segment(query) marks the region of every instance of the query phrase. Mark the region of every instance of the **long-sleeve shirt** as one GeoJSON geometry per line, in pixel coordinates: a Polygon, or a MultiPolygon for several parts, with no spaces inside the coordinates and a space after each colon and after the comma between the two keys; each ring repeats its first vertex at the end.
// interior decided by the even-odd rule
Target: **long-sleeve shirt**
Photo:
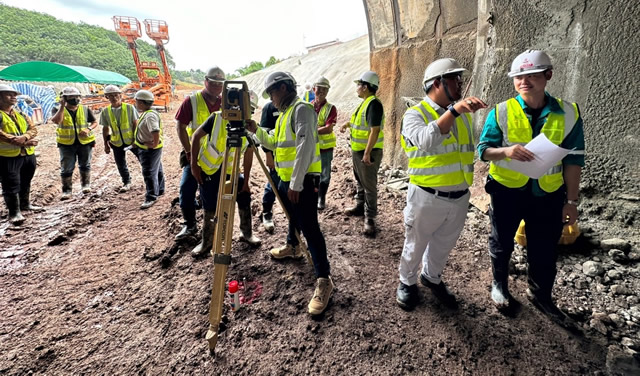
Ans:
{"type": "MultiPolygon", "coordinates": [[[[38,131],[36,127],[31,120],[31,118],[21,113],[25,119],[27,123],[27,131],[22,135],[26,137],[27,141],[37,137],[38,131]]],[[[15,136],[3,131],[0,123],[0,141],[8,143],[11,143],[15,136]]],[[[12,107],[6,114],[13,118],[15,123],[17,124],[17,121],[15,119],[15,111],[12,107]]],[[[21,150],[20,155],[27,155],[24,146],[21,150]]],[[[0,122],[2,121],[2,117],[0,115],[0,122]]]]}
{"type": "MultiPolygon", "coordinates": [[[[317,130],[317,117],[313,108],[307,105],[298,105],[293,111],[294,130],[296,137],[295,141],[296,149],[296,153],[290,185],[290,189],[299,192],[303,190],[303,186],[304,178],[315,156],[316,145],[318,141],[317,130]]],[[[254,135],[254,139],[268,149],[275,151],[277,142],[275,135],[270,134],[266,131],[259,127],[254,135]]],[[[284,114],[291,105],[299,98],[295,95],[291,101],[280,109],[280,113],[284,114]]]]}

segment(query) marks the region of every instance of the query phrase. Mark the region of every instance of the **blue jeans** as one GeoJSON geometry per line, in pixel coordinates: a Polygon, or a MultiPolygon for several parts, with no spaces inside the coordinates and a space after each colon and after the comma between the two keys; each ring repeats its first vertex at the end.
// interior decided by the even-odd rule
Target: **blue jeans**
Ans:
{"type": "Polygon", "coordinates": [[[61,177],[68,177],[72,176],[77,160],[79,171],[84,172],[90,172],[91,166],[90,167],[93,145],[58,145],[60,155],[61,171],[61,177]]]}
{"type": "MultiPolygon", "coordinates": [[[[265,186],[262,202],[264,207],[266,205],[272,207],[276,199],[273,190],[273,188],[268,181],[265,186]]],[[[280,182],[280,179],[275,169],[271,169],[269,173],[276,186],[278,186],[280,182]]]]}
{"type": "Polygon", "coordinates": [[[196,206],[196,201],[195,201],[198,184],[195,178],[192,176],[190,164],[187,164],[183,169],[180,184],[179,196],[179,200],[180,208],[190,210],[195,210],[196,206]]]}
{"type": "Polygon", "coordinates": [[[165,183],[161,158],[162,154],[162,148],[158,149],[139,149],[137,155],[142,167],[142,173],[146,188],[146,192],[145,201],[153,201],[165,192],[165,183]]]}
{"type": "Polygon", "coordinates": [[[327,252],[325,240],[319,226],[317,214],[317,204],[318,198],[317,189],[319,182],[318,176],[306,175],[304,181],[303,189],[300,193],[298,204],[294,204],[289,201],[287,194],[290,182],[279,181],[278,191],[288,212],[292,219],[289,223],[289,230],[286,243],[296,246],[299,242],[295,236],[295,229],[301,230],[306,240],[313,261],[315,272],[317,278],[327,278],[330,274],[330,266],[327,256],[327,252]]]}
{"type": "MultiPolygon", "coordinates": [[[[201,174],[203,180],[203,184],[199,185],[201,200],[202,198],[202,204],[205,211],[215,211],[217,207],[217,202],[220,179],[220,169],[212,175],[208,175],[203,172],[201,174]]],[[[236,200],[239,209],[250,209],[251,198],[250,193],[241,191],[244,181],[244,176],[239,173],[238,184],[238,192],[236,200]]],[[[230,175],[227,175],[226,179],[230,179],[230,175]]]]}
{"type": "Polygon", "coordinates": [[[321,164],[321,178],[320,182],[326,184],[327,188],[330,182],[331,176],[331,165],[333,157],[333,149],[329,149],[325,151],[321,150],[320,152],[321,164]]]}
{"type": "Polygon", "coordinates": [[[123,149],[128,145],[118,146],[109,145],[113,153],[116,165],[122,180],[123,184],[127,184],[131,182],[130,174],[128,168],[126,160],[126,150],[123,149]]]}

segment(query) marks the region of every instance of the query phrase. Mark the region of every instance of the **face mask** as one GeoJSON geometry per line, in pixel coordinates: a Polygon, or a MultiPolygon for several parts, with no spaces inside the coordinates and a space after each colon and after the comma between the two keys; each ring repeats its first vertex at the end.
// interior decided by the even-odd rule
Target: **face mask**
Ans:
{"type": "Polygon", "coordinates": [[[79,103],[79,99],[75,98],[71,98],[71,99],[66,100],[67,103],[73,106],[78,105],[79,103]]]}

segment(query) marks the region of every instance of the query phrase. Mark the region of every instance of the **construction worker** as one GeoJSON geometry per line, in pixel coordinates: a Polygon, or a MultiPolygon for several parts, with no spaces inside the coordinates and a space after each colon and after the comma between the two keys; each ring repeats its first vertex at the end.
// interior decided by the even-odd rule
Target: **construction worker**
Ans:
{"type": "Polygon", "coordinates": [[[9,222],[14,225],[22,224],[25,219],[21,211],[40,211],[44,209],[30,203],[30,185],[36,169],[36,157],[34,153],[37,142],[35,138],[38,132],[30,118],[16,109],[17,97],[19,93],[10,86],[5,84],[0,84],[0,175],[3,197],[9,212],[9,222]]]}
{"type": "Polygon", "coordinates": [[[487,106],[483,101],[475,97],[469,97],[460,101],[462,94],[462,75],[465,70],[453,59],[446,58],[433,61],[425,70],[422,86],[426,95],[422,101],[405,112],[402,123],[401,144],[408,157],[408,172],[410,179],[407,195],[407,204],[404,210],[405,240],[399,267],[399,282],[396,299],[399,306],[405,309],[412,309],[419,303],[418,278],[422,284],[430,289],[436,298],[449,308],[458,306],[455,298],[442,280],[441,276],[449,255],[463,228],[467,214],[470,196],[469,189],[473,180],[474,146],[472,121],[469,114],[487,106]],[[418,275],[422,263],[422,271],[418,275]]]}
{"type": "Polygon", "coordinates": [[[328,79],[324,77],[320,77],[316,81],[313,88],[315,95],[313,102],[314,108],[318,118],[318,131],[320,147],[321,167],[322,171],[318,194],[318,201],[317,206],[318,210],[324,210],[326,203],[326,195],[328,191],[331,175],[331,164],[333,157],[333,149],[336,145],[336,137],[333,128],[337,121],[337,111],[335,106],[327,101],[326,98],[330,88],[330,84],[328,79]]]}
{"type": "Polygon", "coordinates": [[[180,164],[183,168],[180,186],[179,202],[184,221],[181,231],[175,237],[176,241],[195,235],[198,230],[196,220],[196,195],[198,184],[191,171],[191,138],[196,129],[214,112],[219,110],[222,102],[221,95],[226,74],[217,65],[208,69],[204,82],[204,89],[186,97],[175,115],[177,133],[183,149],[180,156],[180,164]]]}
{"type": "Polygon", "coordinates": [[[146,189],[145,201],[141,204],[140,209],[147,209],[156,203],[158,197],[164,193],[165,189],[165,183],[162,164],[163,130],[160,114],[152,109],[154,101],[154,97],[153,93],[147,90],[138,90],[135,95],[135,106],[140,114],[134,134],[134,143],[137,149],[136,154],[141,165],[143,178],[145,183],[146,189]]]}
{"type": "Polygon", "coordinates": [[[315,98],[315,94],[312,87],[311,83],[306,83],[305,85],[305,89],[303,95],[303,100],[309,103],[313,102],[313,101],[315,98]]]}
{"type": "Polygon", "coordinates": [[[374,71],[367,71],[362,74],[360,78],[354,81],[357,85],[357,95],[364,100],[352,115],[350,121],[341,126],[341,132],[350,127],[351,131],[350,140],[352,155],[353,169],[357,185],[356,203],[353,207],[346,209],[345,214],[353,216],[365,216],[364,227],[364,235],[374,236],[376,232],[375,219],[377,215],[377,175],[382,160],[384,135],[383,131],[384,125],[384,112],[382,104],[375,95],[379,86],[379,77],[374,71]]]}
{"type": "Polygon", "coordinates": [[[65,87],[62,92],[62,96],[60,100],[61,107],[53,117],[51,121],[58,125],[56,130],[58,147],[60,152],[61,166],[62,192],[61,200],[71,199],[72,189],[72,179],[75,166],[77,160],[81,178],[82,193],[87,193],[91,191],[90,180],[92,151],[95,144],[95,136],[93,131],[97,126],[97,122],[91,110],[81,104],[80,93],[76,87],[65,87]]]}
{"type": "MultiPolygon", "coordinates": [[[[272,233],[274,232],[274,226],[272,209],[276,199],[273,189],[274,189],[268,181],[265,185],[262,202],[263,209],[261,218],[264,227],[267,232],[272,233]]],[[[276,122],[279,115],[278,109],[269,100],[262,109],[260,127],[268,131],[275,129],[276,122]]],[[[277,189],[280,180],[275,168],[273,152],[270,149],[262,148],[265,153],[265,162],[269,169],[269,173],[277,189]]]]}
{"type": "Polygon", "coordinates": [[[319,227],[317,215],[317,191],[321,169],[320,154],[317,131],[317,119],[312,105],[300,99],[296,94],[296,81],[288,72],[273,72],[266,77],[263,97],[270,98],[280,113],[273,136],[257,126],[254,121],[248,124],[249,131],[256,132],[254,136],[262,145],[275,151],[275,166],[280,179],[278,190],[286,209],[291,217],[286,245],[270,251],[272,257],[277,259],[292,258],[299,258],[303,256],[302,245],[298,243],[295,233],[295,229],[301,229],[306,239],[313,263],[317,280],[314,294],[308,306],[308,312],[312,315],[318,315],[326,309],[334,287],[330,274],[330,269],[324,237],[319,227]]]}
{"type": "Polygon", "coordinates": [[[478,152],[482,160],[491,162],[485,189],[491,196],[490,216],[492,228],[489,238],[489,245],[493,275],[491,298],[499,309],[508,308],[512,298],[508,289],[508,265],[514,246],[514,236],[521,220],[524,219],[527,238],[528,286],[527,294],[534,305],[554,321],[562,325],[571,325],[571,321],[552,301],[552,290],[556,274],[557,244],[565,223],[573,224],[578,217],[579,189],[581,170],[584,165],[584,141],[583,124],[577,104],[554,97],[544,91],[553,74],[551,60],[546,53],[536,50],[527,50],[514,59],[508,76],[512,77],[517,96],[499,104],[489,113],[480,137],[478,152]],[[540,134],[544,134],[551,142],[573,151],[538,179],[532,179],[512,169],[508,160],[531,161],[537,156],[523,146],[540,134]]]}
{"type": "Polygon", "coordinates": [[[132,105],[127,103],[123,103],[121,99],[121,91],[116,85],[107,85],[104,90],[104,94],[111,104],[101,112],[99,123],[102,125],[102,131],[105,153],[109,154],[112,149],[113,151],[115,162],[122,180],[123,185],[119,191],[126,192],[130,190],[131,186],[131,179],[126,160],[126,150],[134,141],[133,137],[138,117],[137,109],[132,105]]]}
{"type": "MultiPolygon", "coordinates": [[[[215,225],[214,219],[216,211],[221,169],[226,148],[228,121],[223,119],[221,111],[216,111],[194,132],[191,144],[191,171],[199,185],[204,211],[204,221],[202,231],[202,240],[192,251],[192,256],[200,256],[210,251],[212,247],[215,225]],[[200,141],[205,138],[204,142],[200,141]]],[[[261,244],[261,240],[252,234],[252,215],[250,206],[251,196],[249,181],[253,158],[253,150],[247,147],[247,140],[243,137],[241,149],[244,155],[243,162],[243,170],[244,174],[240,174],[237,182],[239,189],[236,198],[240,223],[241,239],[256,247],[261,244]]],[[[233,172],[233,155],[235,148],[231,148],[229,155],[226,172],[228,180],[233,172]]],[[[251,102],[252,110],[257,109],[258,98],[256,93],[251,91],[251,102]]]]}

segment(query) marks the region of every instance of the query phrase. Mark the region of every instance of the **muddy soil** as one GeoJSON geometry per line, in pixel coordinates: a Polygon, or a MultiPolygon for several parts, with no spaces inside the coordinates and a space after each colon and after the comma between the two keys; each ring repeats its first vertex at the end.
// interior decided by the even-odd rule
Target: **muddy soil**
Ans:
{"type": "Polygon", "coordinates": [[[81,195],[76,171],[73,201],[60,202],[59,163],[53,124],[40,126],[39,164],[32,188],[34,201],[47,207],[44,213],[29,214],[23,227],[9,227],[3,205],[0,226],[0,282],[3,290],[0,299],[0,374],[13,375],[35,374],[256,375],[314,374],[319,375],[388,375],[411,374],[446,375],[567,375],[604,374],[606,358],[606,338],[594,332],[576,336],[551,323],[525,299],[526,279],[522,275],[514,280],[512,291],[522,308],[512,317],[502,315],[489,303],[490,266],[486,247],[489,224],[483,213],[472,208],[461,238],[452,253],[443,277],[460,300],[460,308],[454,311],[442,307],[427,290],[421,287],[424,302],[415,310],[407,313],[396,306],[397,268],[404,238],[402,212],[406,193],[380,188],[378,224],[381,230],[374,239],[361,236],[362,219],[343,216],[342,211],[353,202],[354,184],[346,135],[339,135],[327,208],[318,216],[326,239],[336,289],[332,304],[322,317],[311,318],[306,309],[314,287],[313,267],[303,261],[278,262],[270,259],[268,249],[283,244],[286,236],[286,221],[282,212],[276,209],[276,234],[266,234],[259,222],[264,177],[255,163],[251,181],[254,230],[264,243],[255,250],[234,238],[232,263],[227,278],[243,281],[246,304],[235,313],[226,304],[223,329],[214,355],[210,355],[205,339],[213,258],[192,259],[190,249],[198,242],[195,238],[176,244],[172,238],[180,229],[181,216],[177,201],[181,171],[178,164],[179,143],[175,135],[172,113],[163,115],[166,137],[163,159],[167,187],[158,203],[146,211],[138,209],[144,198],[144,187],[138,162],[129,155],[134,188],[125,194],[116,192],[121,184],[112,156],[104,154],[101,139],[94,150],[92,194],[81,195]]]}

